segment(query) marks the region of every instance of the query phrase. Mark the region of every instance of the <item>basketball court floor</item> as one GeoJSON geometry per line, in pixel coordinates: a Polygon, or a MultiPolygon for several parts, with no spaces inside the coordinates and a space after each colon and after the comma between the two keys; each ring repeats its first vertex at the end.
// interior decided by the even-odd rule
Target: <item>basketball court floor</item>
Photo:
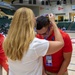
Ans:
{"type": "Polygon", "coordinates": [[[75,75],[75,32],[73,33],[67,33],[70,35],[73,47],[72,58],[71,56],[71,61],[68,67],[68,69],[69,75],[75,75]]]}
{"type": "MultiPolygon", "coordinates": [[[[68,67],[68,69],[69,75],[75,75],[75,32],[73,33],[67,33],[70,35],[73,47],[73,49],[71,61],[68,67]]],[[[4,68],[2,73],[4,74],[1,75],[7,75],[6,71],[5,72],[4,68]]]]}

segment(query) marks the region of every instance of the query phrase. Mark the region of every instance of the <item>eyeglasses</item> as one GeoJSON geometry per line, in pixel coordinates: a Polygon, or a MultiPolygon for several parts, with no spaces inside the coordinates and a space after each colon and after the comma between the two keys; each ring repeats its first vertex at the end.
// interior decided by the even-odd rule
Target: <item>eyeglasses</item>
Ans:
{"type": "Polygon", "coordinates": [[[40,16],[48,17],[48,13],[44,14],[43,14],[40,16]]]}
{"type": "Polygon", "coordinates": [[[42,35],[47,35],[50,30],[49,26],[46,32],[41,34],[42,35]]]}
{"type": "Polygon", "coordinates": [[[44,36],[44,39],[47,39],[49,35],[50,27],[48,27],[47,31],[46,32],[42,34],[40,34],[44,36]]]}

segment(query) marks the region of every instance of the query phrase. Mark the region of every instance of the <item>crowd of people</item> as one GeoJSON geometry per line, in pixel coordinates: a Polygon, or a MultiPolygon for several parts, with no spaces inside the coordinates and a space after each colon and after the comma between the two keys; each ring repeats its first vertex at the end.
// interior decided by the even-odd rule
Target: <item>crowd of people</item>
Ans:
{"type": "Polygon", "coordinates": [[[0,33],[3,33],[1,34],[6,35],[8,31],[10,24],[10,23],[12,19],[11,17],[9,18],[10,17],[6,14],[0,9],[0,33]]]}
{"type": "MultiPolygon", "coordinates": [[[[3,52],[4,56],[0,56],[0,60],[1,62],[3,58],[4,60],[1,64],[0,62],[1,67],[3,67],[2,63],[5,63],[7,67],[6,68],[7,73],[8,71],[8,75],[68,75],[67,68],[70,62],[72,53],[72,44],[69,35],[65,32],[64,32],[58,28],[55,22],[55,17],[52,13],[44,15],[39,16],[35,18],[35,16],[33,12],[30,8],[22,7],[18,9],[17,9],[15,13],[14,14],[13,19],[12,19],[10,27],[6,36],[4,40],[4,38],[1,38],[2,34],[0,34],[0,55],[2,50],[3,52]],[[8,65],[7,63],[8,61],[8,65]]],[[[1,74],[1,70],[0,72],[1,74]]]]}

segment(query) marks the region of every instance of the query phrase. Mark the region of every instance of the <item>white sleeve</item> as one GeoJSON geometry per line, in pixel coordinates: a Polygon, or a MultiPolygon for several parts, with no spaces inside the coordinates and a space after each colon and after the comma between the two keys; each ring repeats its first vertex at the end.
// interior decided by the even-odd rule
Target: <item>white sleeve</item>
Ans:
{"type": "Polygon", "coordinates": [[[49,46],[49,41],[43,39],[39,41],[38,39],[38,42],[35,48],[35,51],[38,56],[45,56],[48,50],[49,46]]]}

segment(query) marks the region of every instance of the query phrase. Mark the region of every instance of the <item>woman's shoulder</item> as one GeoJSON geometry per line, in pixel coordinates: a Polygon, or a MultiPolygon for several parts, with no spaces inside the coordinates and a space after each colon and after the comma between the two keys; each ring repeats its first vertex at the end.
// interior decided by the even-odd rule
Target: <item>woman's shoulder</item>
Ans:
{"type": "Polygon", "coordinates": [[[30,45],[37,45],[46,44],[50,42],[44,39],[40,39],[35,37],[31,43],[30,45]]]}
{"type": "Polygon", "coordinates": [[[41,42],[39,43],[45,42],[49,42],[47,40],[43,39],[42,39],[35,37],[33,41],[34,42],[41,42]]]}

